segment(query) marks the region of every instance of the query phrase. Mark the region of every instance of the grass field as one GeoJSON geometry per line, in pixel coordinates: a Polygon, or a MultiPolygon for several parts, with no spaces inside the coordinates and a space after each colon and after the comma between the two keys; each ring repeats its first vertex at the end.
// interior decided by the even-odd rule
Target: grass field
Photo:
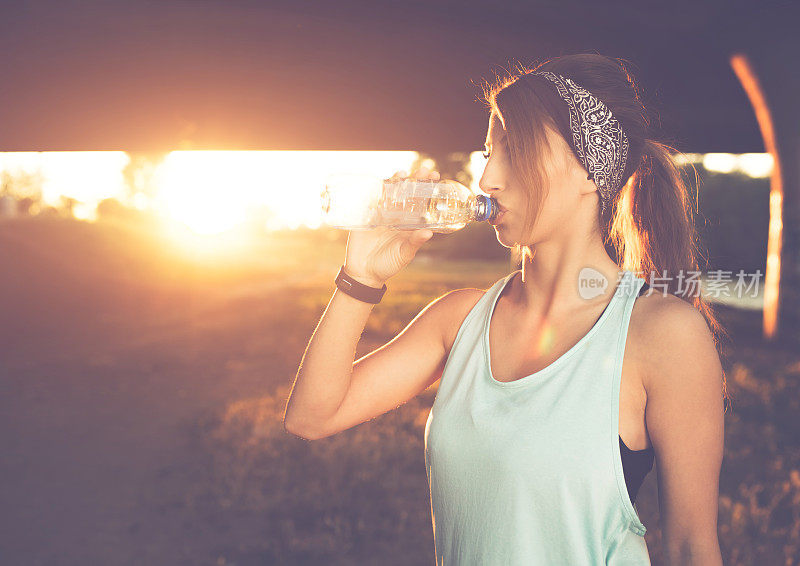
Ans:
{"type": "MultiPolygon", "coordinates": [[[[30,217],[0,224],[0,388],[0,418],[3,527],[0,531],[0,561],[5,564],[190,564],[194,565],[329,564],[432,564],[433,540],[423,453],[423,428],[436,386],[396,410],[327,439],[309,442],[284,433],[280,421],[290,386],[308,340],[333,291],[333,279],[344,256],[343,240],[320,234],[279,234],[244,249],[211,257],[167,244],[157,230],[30,217]]],[[[797,564],[800,560],[800,457],[796,425],[800,399],[800,355],[796,343],[766,344],[759,339],[759,312],[719,307],[735,339],[726,352],[733,406],[726,416],[726,448],[720,492],[720,537],[726,564],[797,564]]],[[[390,340],[434,297],[459,286],[486,288],[511,269],[507,261],[433,261],[421,255],[389,284],[389,291],[371,315],[356,354],[360,356],[390,340]]],[[[637,499],[654,565],[662,563],[655,470],[649,474],[637,499]]]]}

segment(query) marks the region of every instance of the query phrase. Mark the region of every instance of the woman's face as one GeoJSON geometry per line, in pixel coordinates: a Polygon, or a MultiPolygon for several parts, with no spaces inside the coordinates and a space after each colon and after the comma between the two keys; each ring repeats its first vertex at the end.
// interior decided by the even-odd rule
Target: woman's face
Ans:
{"type": "Polygon", "coordinates": [[[544,149],[543,163],[537,164],[541,169],[549,188],[542,204],[542,209],[532,233],[525,233],[525,217],[532,189],[523,185],[512,168],[505,131],[499,118],[493,113],[490,118],[486,141],[488,160],[479,184],[480,189],[497,200],[501,211],[494,223],[498,241],[506,247],[512,247],[515,243],[532,246],[560,232],[574,220],[578,207],[587,200],[580,200],[584,193],[595,190],[593,182],[586,179],[586,172],[574,156],[571,149],[559,134],[549,128],[546,129],[550,150],[544,149]]]}

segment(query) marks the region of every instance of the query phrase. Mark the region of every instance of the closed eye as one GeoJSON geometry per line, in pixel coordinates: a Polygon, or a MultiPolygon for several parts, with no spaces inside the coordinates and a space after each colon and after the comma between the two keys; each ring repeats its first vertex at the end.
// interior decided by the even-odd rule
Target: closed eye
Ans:
{"type": "Polygon", "coordinates": [[[482,154],[484,158],[488,160],[490,157],[490,153],[488,152],[483,152],[482,154]]]}

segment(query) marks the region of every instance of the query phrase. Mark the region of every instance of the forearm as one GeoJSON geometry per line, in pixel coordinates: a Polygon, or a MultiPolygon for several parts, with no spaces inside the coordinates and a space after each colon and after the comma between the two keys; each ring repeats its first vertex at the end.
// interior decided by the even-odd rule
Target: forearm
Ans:
{"type": "Polygon", "coordinates": [[[375,305],[355,299],[336,288],[311,338],[302,358],[287,404],[284,426],[287,431],[304,436],[314,436],[321,426],[336,413],[349,388],[356,348],[369,316],[375,305]]]}
{"type": "Polygon", "coordinates": [[[666,563],[670,566],[722,566],[723,564],[721,553],[718,540],[690,540],[686,541],[682,544],[667,545],[667,558],[666,563]]]}

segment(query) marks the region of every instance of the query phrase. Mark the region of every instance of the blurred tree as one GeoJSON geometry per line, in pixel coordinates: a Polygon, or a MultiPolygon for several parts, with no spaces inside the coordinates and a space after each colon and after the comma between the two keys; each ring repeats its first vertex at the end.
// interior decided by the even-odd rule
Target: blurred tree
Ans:
{"type": "Polygon", "coordinates": [[[97,214],[99,219],[113,219],[123,217],[128,209],[124,206],[115,198],[106,198],[99,202],[97,206],[97,214]]]}
{"type": "Polygon", "coordinates": [[[59,201],[59,205],[57,209],[59,213],[65,216],[70,217],[74,216],[74,210],[75,206],[79,201],[76,199],[61,194],[59,201]]]}
{"type": "Polygon", "coordinates": [[[17,203],[17,208],[18,214],[25,215],[32,215],[38,213],[40,209],[40,205],[39,201],[34,199],[30,197],[25,197],[20,199],[17,203]]]}
{"type": "Polygon", "coordinates": [[[154,225],[158,223],[158,216],[150,211],[142,210],[126,205],[115,198],[106,198],[99,202],[96,209],[98,220],[106,222],[122,222],[132,226],[143,228],[154,225]]]}
{"type": "Polygon", "coordinates": [[[156,196],[158,189],[155,180],[156,170],[163,161],[167,154],[166,152],[158,153],[132,152],[128,152],[130,159],[127,165],[123,168],[122,173],[126,188],[125,204],[132,207],[137,199],[137,195],[143,195],[148,202],[156,196]]]}
{"type": "Polygon", "coordinates": [[[39,210],[42,199],[44,176],[40,170],[30,171],[20,169],[13,171],[4,170],[0,171],[0,196],[8,196],[14,199],[17,203],[17,212],[20,214],[30,214],[39,210]]]}
{"type": "Polygon", "coordinates": [[[435,165],[434,169],[440,173],[442,179],[453,179],[458,181],[467,186],[470,186],[472,182],[472,177],[469,171],[469,162],[470,156],[469,152],[428,152],[420,151],[418,159],[412,164],[412,170],[420,167],[424,161],[431,159],[435,165]]]}

